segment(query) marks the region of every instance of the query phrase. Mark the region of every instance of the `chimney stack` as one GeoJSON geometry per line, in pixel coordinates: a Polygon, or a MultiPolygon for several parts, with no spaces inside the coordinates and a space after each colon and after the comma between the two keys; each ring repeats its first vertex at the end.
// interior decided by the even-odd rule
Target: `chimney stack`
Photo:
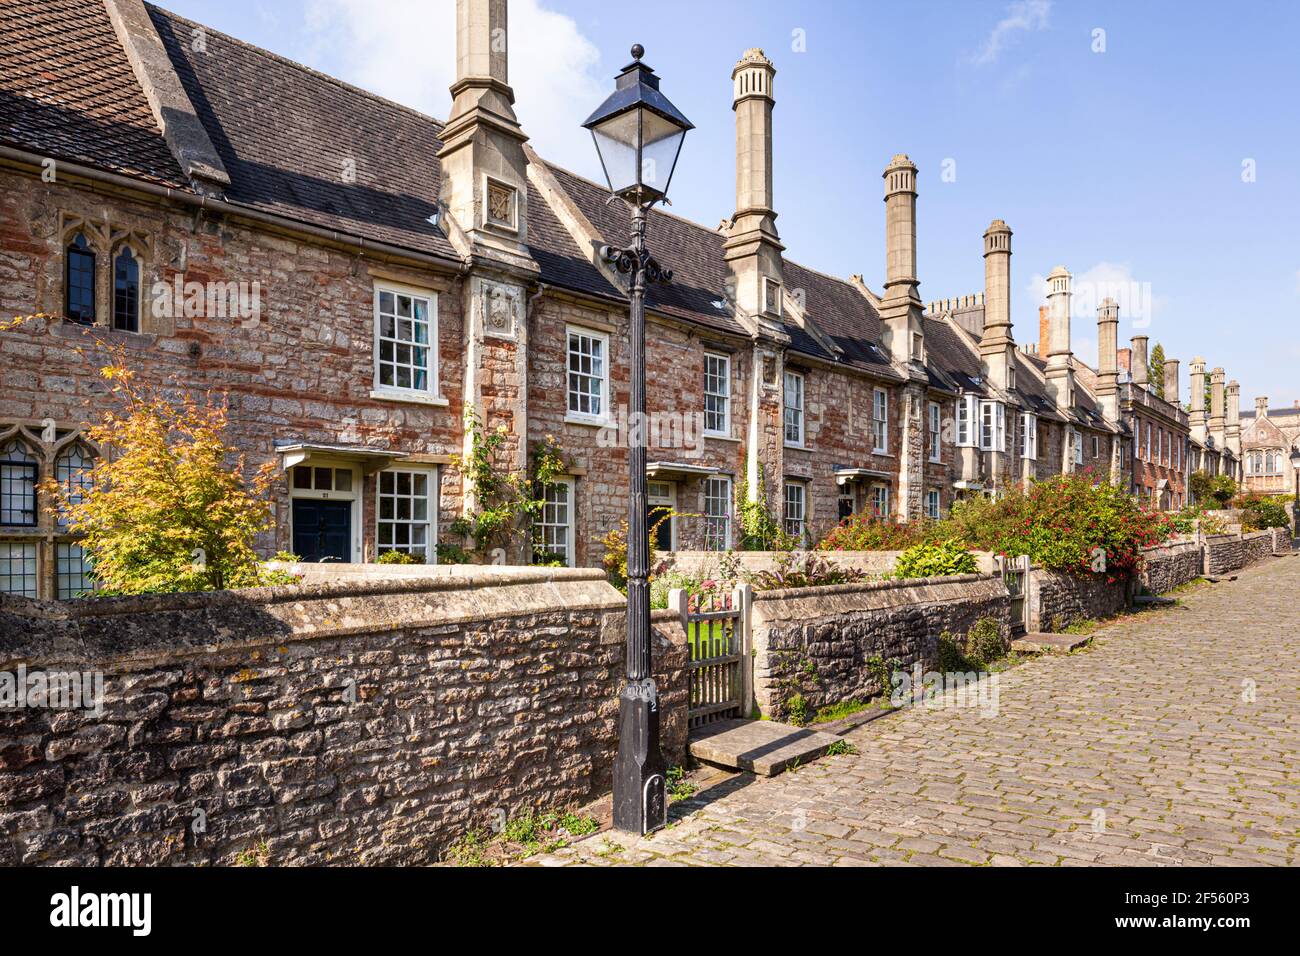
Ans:
{"type": "Polygon", "coordinates": [[[1240,425],[1240,385],[1235,379],[1227,383],[1226,392],[1225,431],[1225,444],[1239,460],[1241,456],[1240,425]]]}
{"type": "Polygon", "coordinates": [[[1210,372],[1211,394],[1211,404],[1208,428],[1210,433],[1214,436],[1221,450],[1224,446],[1224,436],[1226,424],[1225,379],[1225,373],[1223,368],[1219,367],[1210,372]]]}
{"type": "Polygon", "coordinates": [[[1179,382],[1180,361],[1176,359],[1166,359],[1163,369],[1164,373],[1164,399],[1172,405],[1179,405],[1179,382]]]}
{"type": "Polygon", "coordinates": [[[1068,409],[1074,407],[1074,375],[1072,365],[1070,320],[1071,304],[1071,274],[1062,266],[1057,266],[1048,277],[1048,302],[1050,317],[1050,350],[1047,357],[1047,388],[1057,406],[1068,409]]]}
{"type": "Polygon", "coordinates": [[[1206,393],[1206,364],[1204,358],[1196,357],[1190,362],[1190,404],[1189,421],[1191,436],[1198,441],[1204,443],[1207,436],[1206,393]]]}
{"type": "Polygon", "coordinates": [[[1144,335],[1133,336],[1131,340],[1132,354],[1132,367],[1131,371],[1134,384],[1150,390],[1148,343],[1148,337],[1144,335]]]}
{"type": "Polygon", "coordinates": [[[1050,319],[1049,308],[1044,305],[1040,305],[1039,310],[1039,316],[1040,322],[1039,326],[1038,355],[1045,357],[1050,353],[1051,334],[1050,336],[1050,319]]]}
{"type": "Polygon", "coordinates": [[[450,89],[453,99],[449,118],[441,133],[443,147],[439,154],[443,176],[443,201],[474,248],[464,251],[534,275],[539,272],[527,245],[527,160],[523,146],[527,139],[513,110],[514,94],[508,82],[507,0],[456,0],[456,78],[450,89]]]}
{"type": "Polygon", "coordinates": [[[917,168],[905,154],[897,154],[884,171],[886,214],[886,249],[887,255],[885,289],[880,311],[886,348],[894,361],[909,368],[909,375],[918,379],[924,377],[922,362],[923,342],[922,310],[916,274],[916,184],[917,168]]]}
{"type": "Polygon", "coordinates": [[[1123,381],[1131,381],[1131,371],[1132,357],[1130,348],[1125,347],[1117,350],[1117,366],[1123,381]]]}
{"type": "Polygon", "coordinates": [[[775,67],[760,48],[752,48],[745,51],[732,70],[733,108],[736,119],[736,209],[723,247],[737,306],[746,314],[778,320],[782,312],[781,295],[783,287],[782,246],[775,223],[777,217],[773,207],[773,123],[775,67]]]}
{"type": "Polygon", "coordinates": [[[1257,420],[1268,417],[1268,397],[1258,397],[1255,399],[1256,413],[1257,420]]]}
{"type": "Polygon", "coordinates": [[[985,265],[984,322],[980,342],[980,351],[983,363],[994,386],[1004,390],[1010,387],[1010,370],[1015,360],[1010,305],[1010,267],[1012,231],[1003,220],[995,219],[984,233],[984,253],[985,265]]]}
{"type": "Polygon", "coordinates": [[[1118,341],[1119,307],[1114,299],[1108,297],[1102,301],[1098,309],[1098,376],[1097,393],[1106,420],[1116,424],[1119,420],[1119,405],[1118,392],[1119,370],[1118,341]]]}

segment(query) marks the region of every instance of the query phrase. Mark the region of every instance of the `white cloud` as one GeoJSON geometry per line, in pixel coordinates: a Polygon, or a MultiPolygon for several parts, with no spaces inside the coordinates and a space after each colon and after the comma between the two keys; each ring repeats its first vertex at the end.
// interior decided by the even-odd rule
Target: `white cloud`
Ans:
{"type": "Polygon", "coordinates": [[[971,58],[975,65],[988,65],[996,62],[1005,50],[1015,42],[1022,33],[1042,30],[1047,27],[1051,6],[1051,0],[1017,0],[1007,7],[1007,15],[997,23],[985,41],[980,51],[971,58]]]}
{"type": "MultiPolygon", "coordinates": [[[[307,0],[305,34],[310,60],[341,79],[443,120],[448,116],[451,99],[448,89],[455,75],[455,0],[307,0]]],[[[599,71],[600,53],[572,18],[543,8],[538,0],[512,0],[509,21],[509,75],[517,96],[516,113],[539,153],[561,165],[584,167],[592,162],[591,138],[579,125],[612,89],[611,78],[599,71]]]]}

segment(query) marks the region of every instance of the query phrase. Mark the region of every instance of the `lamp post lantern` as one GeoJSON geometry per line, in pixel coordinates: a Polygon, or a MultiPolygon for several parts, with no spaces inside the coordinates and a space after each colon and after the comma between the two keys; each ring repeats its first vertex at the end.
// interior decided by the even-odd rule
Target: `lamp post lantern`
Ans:
{"type": "Polygon", "coordinates": [[[1295,491],[1294,514],[1293,524],[1296,535],[1300,537],[1300,450],[1293,450],[1289,457],[1295,473],[1295,491]]]}
{"type": "Polygon", "coordinates": [[[659,743],[659,701],[651,667],[648,532],[647,526],[646,447],[649,430],[645,427],[646,389],[644,296],[647,283],[671,281],[672,274],[647,253],[645,239],[647,211],[657,202],[667,202],[667,192],[686,132],[694,127],[659,90],[659,78],[641,60],[645,50],[638,44],[632,47],[633,60],[616,79],[616,89],[583,125],[592,135],[611,193],[628,204],[631,215],[631,244],[622,250],[604,246],[599,254],[629,280],[630,324],[629,328],[631,377],[628,431],[630,496],[627,541],[627,617],[626,682],[620,697],[619,740],[613,783],[613,823],[621,831],[644,834],[664,827],[667,818],[666,771],[659,743]]]}

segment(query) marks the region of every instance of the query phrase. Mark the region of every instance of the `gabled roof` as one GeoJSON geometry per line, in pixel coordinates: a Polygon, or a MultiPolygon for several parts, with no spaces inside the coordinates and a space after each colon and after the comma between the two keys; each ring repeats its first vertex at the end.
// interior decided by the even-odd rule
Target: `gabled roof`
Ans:
{"type": "MultiPolygon", "coordinates": [[[[436,213],[440,184],[440,122],[204,26],[206,53],[194,52],[190,38],[198,24],[150,5],[149,12],[188,96],[232,179],[224,197],[230,202],[425,253],[459,258],[441,229],[428,220],[436,213]]],[[[124,62],[120,46],[110,30],[115,58],[124,62]]]]}
{"type": "Polygon", "coordinates": [[[103,4],[77,0],[3,0],[0,16],[0,143],[20,147],[52,158],[83,164],[166,186],[186,187],[186,179],[173,157],[118,40],[103,4]]]}

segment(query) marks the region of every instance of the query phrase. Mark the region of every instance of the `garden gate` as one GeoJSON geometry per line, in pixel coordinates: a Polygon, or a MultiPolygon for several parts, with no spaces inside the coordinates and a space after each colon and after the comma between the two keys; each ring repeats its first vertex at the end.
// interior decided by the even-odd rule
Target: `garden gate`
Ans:
{"type": "Polygon", "coordinates": [[[670,592],[669,606],[679,613],[686,633],[689,656],[688,730],[694,730],[724,719],[747,716],[752,695],[752,659],[749,633],[752,590],[749,585],[740,585],[730,592],[696,595],[677,589],[670,592]]]}
{"type": "Polygon", "coordinates": [[[996,558],[998,568],[1011,599],[1010,614],[1012,631],[1013,635],[1023,634],[1027,630],[1028,612],[1027,596],[1029,587],[1030,559],[1027,554],[1012,558],[1001,556],[996,558]]]}

